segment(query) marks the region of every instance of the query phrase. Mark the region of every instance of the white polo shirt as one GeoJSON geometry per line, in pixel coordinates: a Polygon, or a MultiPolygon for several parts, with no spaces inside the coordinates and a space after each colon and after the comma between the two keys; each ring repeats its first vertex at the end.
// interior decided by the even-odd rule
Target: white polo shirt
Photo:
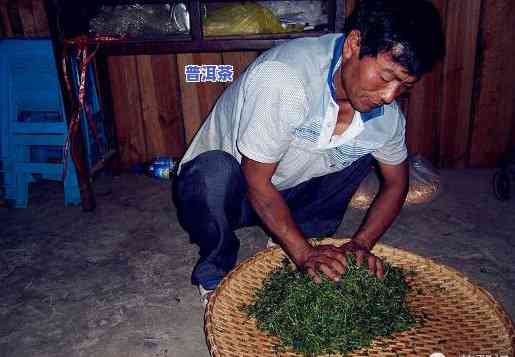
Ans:
{"type": "Polygon", "coordinates": [[[271,182],[280,190],[295,186],[314,177],[326,175],[344,169],[363,156],[370,153],[380,162],[393,165],[402,163],[408,157],[405,142],[405,119],[395,102],[364,113],[356,112],[349,127],[339,136],[333,135],[337,120],[338,106],[334,99],[334,75],[341,63],[341,54],[344,38],[342,34],[330,34],[317,38],[302,38],[293,40],[264,52],[249,67],[221,96],[185,154],[179,166],[208,150],[222,150],[232,155],[240,162],[243,155],[253,160],[264,163],[279,163],[271,182]]]}

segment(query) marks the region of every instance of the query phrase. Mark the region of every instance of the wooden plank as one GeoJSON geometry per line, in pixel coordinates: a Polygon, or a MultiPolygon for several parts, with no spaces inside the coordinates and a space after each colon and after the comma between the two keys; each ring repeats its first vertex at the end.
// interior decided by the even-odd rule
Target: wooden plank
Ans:
{"type": "Polygon", "coordinates": [[[14,1],[0,0],[0,36],[9,37],[19,36],[30,37],[41,36],[45,37],[50,35],[48,20],[43,0],[20,0],[14,1]]]}
{"type": "Polygon", "coordinates": [[[144,162],[148,158],[147,153],[147,144],[143,121],[143,107],[141,97],[141,92],[140,75],[138,71],[137,60],[137,56],[130,56],[129,64],[123,73],[125,77],[122,83],[127,89],[128,104],[127,113],[125,119],[129,121],[130,128],[129,153],[128,163],[132,164],[144,162]]]}
{"type": "Polygon", "coordinates": [[[7,14],[12,32],[12,36],[24,36],[24,33],[22,21],[20,17],[20,15],[17,3],[12,1],[7,1],[6,4],[7,14]]]}
{"type": "Polygon", "coordinates": [[[21,20],[23,31],[23,35],[27,37],[32,37],[36,36],[34,16],[32,6],[32,2],[29,0],[18,0],[17,5],[19,15],[21,20]]]}
{"type": "Polygon", "coordinates": [[[50,32],[49,27],[48,20],[45,8],[44,0],[32,0],[32,6],[34,21],[34,31],[37,36],[50,36],[50,32]]]}
{"type": "Polygon", "coordinates": [[[129,143],[130,135],[128,121],[123,117],[129,105],[127,96],[125,90],[125,86],[120,85],[124,79],[123,72],[123,66],[129,57],[108,57],[107,62],[108,70],[111,92],[113,119],[115,123],[119,154],[121,162],[125,164],[128,160],[129,154],[129,143]]]}
{"type": "MultiPolygon", "coordinates": [[[[221,95],[225,88],[225,83],[215,82],[202,82],[197,84],[197,91],[199,96],[200,114],[202,123],[203,123],[211,111],[219,96],[221,95]]],[[[193,56],[195,64],[204,65],[218,65],[223,64],[221,54],[219,53],[197,53],[193,56]]]]}
{"type": "Polygon", "coordinates": [[[476,56],[477,38],[482,0],[472,0],[470,1],[449,1],[447,7],[446,32],[446,46],[447,52],[443,69],[443,84],[439,139],[439,162],[441,167],[466,167],[470,136],[472,109],[471,111],[476,56]]]}
{"type": "Polygon", "coordinates": [[[203,121],[201,117],[197,86],[195,83],[186,82],[185,77],[185,66],[189,64],[194,64],[193,55],[194,54],[188,53],[177,55],[177,70],[181,94],[181,104],[184,121],[185,140],[187,145],[189,145],[194,136],[202,124],[203,121]]]}
{"type": "Polygon", "coordinates": [[[156,100],[158,111],[158,119],[165,138],[163,150],[163,154],[178,158],[184,154],[185,146],[184,130],[180,92],[177,69],[177,60],[176,55],[154,55],[151,60],[153,73],[155,84],[156,100]]]}
{"type": "Polygon", "coordinates": [[[481,61],[478,65],[476,87],[475,108],[472,137],[470,151],[470,166],[477,167],[495,167],[498,161],[515,142],[515,68],[513,61],[515,54],[515,0],[484,0],[480,35],[481,61]]]}
{"type": "Polygon", "coordinates": [[[181,54],[177,55],[177,59],[181,96],[182,112],[184,120],[185,140],[188,145],[212,109],[216,101],[223,92],[226,86],[222,83],[203,82],[201,83],[189,83],[185,82],[184,71],[185,66],[189,64],[204,65],[208,64],[215,65],[234,63],[236,76],[254,60],[258,53],[254,51],[250,52],[235,52],[220,54],[222,53],[207,53],[181,54]]]}
{"type": "Polygon", "coordinates": [[[142,105],[140,97],[139,78],[136,60],[135,56],[122,56],[118,57],[112,57],[108,59],[109,72],[113,103],[113,110],[121,159],[123,167],[128,167],[133,164],[143,162],[146,158],[146,143],[144,132],[142,114],[142,105]]]}
{"type": "Polygon", "coordinates": [[[147,55],[136,56],[136,61],[138,73],[140,94],[141,115],[146,145],[143,161],[148,161],[153,157],[160,155],[165,154],[165,139],[159,123],[159,115],[156,97],[155,85],[151,61],[152,56],[147,55]]]}
{"type": "Polygon", "coordinates": [[[1,25],[0,30],[2,32],[1,35],[7,37],[11,37],[14,35],[10,20],[7,6],[7,2],[6,0],[2,0],[1,2],[0,0],[0,21],[1,25]]]}
{"type": "Polygon", "coordinates": [[[247,51],[243,52],[222,52],[222,58],[223,64],[228,65],[232,65],[233,67],[234,73],[233,77],[235,81],[245,70],[257,57],[260,53],[257,51],[247,51]]]}
{"type": "Polygon", "coordinates": [[[424,76],[416,85],[411,92],[407,106],[407,125],[406,136],[408,151],[412,154],[419,154],[436,164],[438,157],[438,127],[440,111],[440,93],[441,83],[440,78],[442,65],[439,65],[433,72],[424,76]]]}
{"type": "MultiPolygon", "coordinates": [[[[413,154],[419,154],[429,160],[434,164],[438,164],[439,123],[441,100],[441,94],[443,63],[437,63],[431,72],[424,75],[418,83],[414,87],[409,96],[406,110],[407,118],[407,126],[406,135],[408,151],[413,154]]],[[[432,0],[441,17],[443,26],[445,26],[447,0],[432,0]]]]}

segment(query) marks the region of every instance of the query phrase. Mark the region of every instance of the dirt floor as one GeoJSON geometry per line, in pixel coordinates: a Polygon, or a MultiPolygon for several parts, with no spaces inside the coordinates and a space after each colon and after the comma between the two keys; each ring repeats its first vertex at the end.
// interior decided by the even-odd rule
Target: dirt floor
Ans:
{"type": "MultiPolygon", "coordinates": [[[[203,312],[196,289],[190,284],[189,275],[197,255],[197,248],[189,244],[187,236],[177,223],[175,210],[170,198],[169,182],[128,174],[117,178],[101,177],[95,183],[99,208],[93,213],[83,213],[79,207],[63,207],[62,191],[57,183],[43,182],[33,185],[30,197],[30,207],[26,209],[0,209],[0,356],[73,357],[77,356],[122,357],[170,356],[187,357],[209,356],[203,333],[203,312]]],[[[494,198],[491,188],[492,170],[442,171],[442,191],[435,201],[423,205],[406,207],[381,242],[426,256],[455,268],[492,293],[514,320],[515,309],[515,199],[502,203],[494,198]]],[[[240,260],[265,247],[266,237],[259,228],[246,228],[237,232],[242,244],[240,260]]],[[[337,236],[348,237],[359,224],[364,212],[350,208],[337,236]]]]}

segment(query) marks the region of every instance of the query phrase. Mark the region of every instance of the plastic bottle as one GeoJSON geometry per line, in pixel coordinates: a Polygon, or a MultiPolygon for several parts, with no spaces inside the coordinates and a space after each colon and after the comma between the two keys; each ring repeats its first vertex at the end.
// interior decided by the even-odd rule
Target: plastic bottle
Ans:
{"type": "Polygon", "coordinates": [[[150,176],[162,179],[171,179],[175,172],[177,164],[176,160],[170,157],[160,156],[151,161],[147,168],[147,172],[150,176]]]}

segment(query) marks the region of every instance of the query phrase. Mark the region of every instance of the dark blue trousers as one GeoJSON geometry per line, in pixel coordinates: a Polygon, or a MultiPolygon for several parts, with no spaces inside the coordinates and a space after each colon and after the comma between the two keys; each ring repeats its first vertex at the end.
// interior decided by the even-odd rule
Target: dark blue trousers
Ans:
{"type": "MultiPolygon", "coordinates": [[[[200,284],[207,289],[214,289],[224,276],[236,265],[239,242],[234,232],[237,228],[262,224],[246,197],[247,185],[240,166],[236,159],[223,151],[213,150],[202,154],[182,166],[180,174],[173,181],[173,198],[177,209],[179,222],[188,233],[191,241],[200,247],[200,258],[192,272],[192,284],[200,284]]],[[[296,223],[306,237],[324,237],[333,235],[341,222],[349,202],[360,183],[369,172],[374,161],[370,154],[361,158],[342,171],[309,180],[291,188],[281,191],[296,223]]]]}

